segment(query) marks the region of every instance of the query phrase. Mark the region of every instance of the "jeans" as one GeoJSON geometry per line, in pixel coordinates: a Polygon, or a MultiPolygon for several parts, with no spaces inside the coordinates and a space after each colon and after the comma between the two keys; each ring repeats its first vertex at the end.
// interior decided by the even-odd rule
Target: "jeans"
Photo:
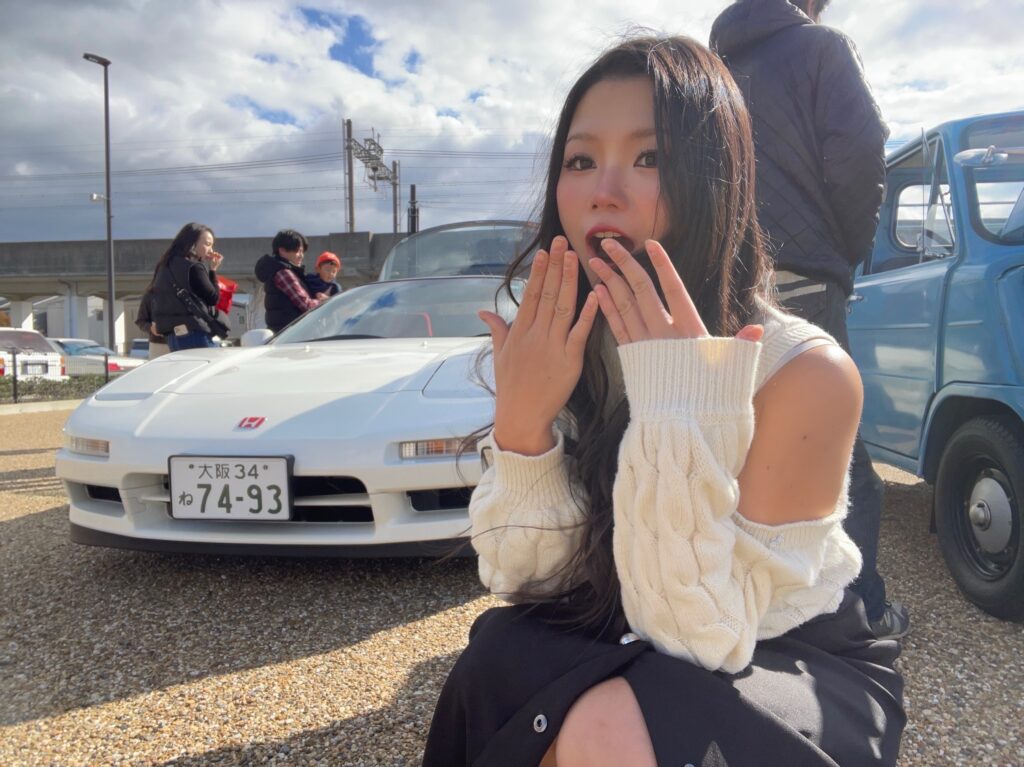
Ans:
{"type": "Polygon", "coordinates": [[[217,345],[207,333],[199,330],[194,330],[182,335],[176,335],[172,332],[167,334],[167,340],[170,351],[173,352],[186,349],[216,347],[217,345]]]}
{"type": "MultiPolygon", "coordinates": [[[[886,596],[885,584],[877,570],[877,554],[884,484],[873,468],[871,460],[858,433],[853,450],[850,489],[850,508],[844,523],[845,530],[861,551],[863,562],[860,574],[850,588],[862,598],[869,620],[878,620],[884,612],[886,596]]],[[[777,275],[779,300],[785,310],[817,325],[833,336],[843,349],[849,352],[849,342],[847,330],[847,306],[845,290],[838,284],[831,282],[821,283],[781,270],[777,275]]]]}

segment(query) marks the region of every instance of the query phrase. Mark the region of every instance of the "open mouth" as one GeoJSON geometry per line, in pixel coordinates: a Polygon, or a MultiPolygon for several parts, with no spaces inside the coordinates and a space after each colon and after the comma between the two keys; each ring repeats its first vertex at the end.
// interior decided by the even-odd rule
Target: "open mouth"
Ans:
{"type": "Polygon", "coordinates": [[[608,239],[612,239],[620,244],[631,254],[636,246],[632,239],[621,233],[616,231],[609,230],[607,231],[597,231],[587,235],[587,243],[589,248],[594,255],[606,261],[610,261],[610,258],[601,245],[604,240],[608,239]]]}

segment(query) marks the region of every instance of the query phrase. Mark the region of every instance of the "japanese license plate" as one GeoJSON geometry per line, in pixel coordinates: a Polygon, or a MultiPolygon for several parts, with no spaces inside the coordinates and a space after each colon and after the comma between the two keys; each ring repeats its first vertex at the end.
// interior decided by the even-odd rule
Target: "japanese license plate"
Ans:
{"type": "Polygon", "coordinates": [[[46,375],[48,368],[47,363],[43,362],[41,363],[25,363],[23,370],[25,375],[46,375]]]}
{"type": "Polygon", "coordinates": [[[171,516],[180,519],[287,520],[291,517],[290,488],[290,459],[285,457],[170,456],[169,464],[171,516]]]}

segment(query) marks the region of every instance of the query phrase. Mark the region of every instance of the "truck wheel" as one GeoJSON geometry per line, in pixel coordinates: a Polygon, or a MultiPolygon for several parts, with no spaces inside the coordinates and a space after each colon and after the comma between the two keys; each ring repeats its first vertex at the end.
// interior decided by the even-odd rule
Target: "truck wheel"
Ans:
{"type": "Polygon", "coordinates": [[[942,554],[955,581],[967,598],[983,610],[1001,619],[1024,621],[1024,547],[1022,543],[1022,503],[1024,499],[1024,430],[1014,418],[1003,416],[986,416],[970,420],[957,430],[947,444],[940,461],[934,495],[935,522],[942,554]]]}

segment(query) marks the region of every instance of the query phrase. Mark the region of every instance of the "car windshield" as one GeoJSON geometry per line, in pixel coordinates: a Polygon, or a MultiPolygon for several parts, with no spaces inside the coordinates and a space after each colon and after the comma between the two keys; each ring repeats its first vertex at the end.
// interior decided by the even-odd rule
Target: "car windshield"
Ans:
{"type": "Polygon", "coordinates": [[[1019,118],[979,124],[968,131],[968,149],[958,154],[956,161],[965,168],[967,180],[972,187],[971,199],[973,208],[971,217],[981,234],[998,242],[1015,245],[1024,243],[1024,118],[1019,118]]]}
{"type": "Polygon", "coordinates": [[[395,245],[386,258],[379,279],[384,280],[414,277],[462,275],[503,275],[509,262],[523,251],[536,231],[532,226],[516,223],[494,223],[472,224],[421,232],[408,237],[395,245]]]}
{"type": "MultiPolygon", "coordinates": [[[[274,339],[274,343],[289,343],[357,337],[401,338],[440,337],[468,337],[487,334],[488,329],[476,314],[481,309],[495,311],[508,321],[514,317],[516,306],[503,290],[499,292],[502,280],[494,277],[460,277],[456,278],[433,278],[372,283],[348,290],[308,313],[284,330],[274,339]]],[[[513,289],[519,301],[525,283],[513,281],[513,289]]]]}
{"type": "Polygon", "coordinates": [[[7,352],[13,352],[55,353],[53,349],[42,335],[33,331],[6,330],[0,333],[0,351],[7,352]]]}
{"type": "Polygon", "coordinates": [[[92,341],[65,340],[58,342],[63,349],[71,356],[77,356],[86,355],[93,356],[114,355],[115,352],[92,341]]]}

